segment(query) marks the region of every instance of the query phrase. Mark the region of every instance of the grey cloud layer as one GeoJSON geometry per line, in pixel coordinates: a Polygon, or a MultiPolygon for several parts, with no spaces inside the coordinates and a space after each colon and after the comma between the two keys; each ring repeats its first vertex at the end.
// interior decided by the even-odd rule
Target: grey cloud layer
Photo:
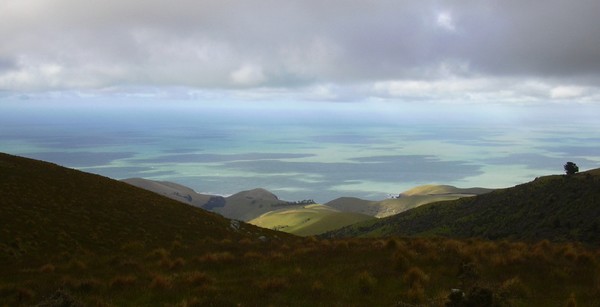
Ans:
{"type": "MultiPolygon", "coordinates": [[[[543,1],[379,1],[375,2],[353,1],[163,1],[118,1],[32,0],[10,1],[0,3],[0,39],[11,43],[0,46],[0,89],[12,90],[92,88],[135,85],[172,85],[211,88],[297,87],[323,84],[326,92],[332,84],[361,84],[370,90],[372,82],[396,80],[442,80],[463,78],[467,80],[453,86],[497,94],[495,87],[520,84],[509,78],[536,78],[532,85],[516,91],[525,93],[539,88],[550,97],[571,98],[595,94],[600,70],[600,21],[596,16],[600,9],[600,2],[592,0],[564,1],[557,0],[543,1]]],[[[384,87],[384,92],[397,96],[398,85],[384,87]]],[[[433,83],[433,89],[442,94],[452,90],[433,83]]],[[[423,84],[412,84],[414,90],[433,90],[423,84]]],[[[404,84],[399,89],[410,94],[411,84],[404,84]]],[[[315,92],[326,95],[320,87],[315,92]]]]}

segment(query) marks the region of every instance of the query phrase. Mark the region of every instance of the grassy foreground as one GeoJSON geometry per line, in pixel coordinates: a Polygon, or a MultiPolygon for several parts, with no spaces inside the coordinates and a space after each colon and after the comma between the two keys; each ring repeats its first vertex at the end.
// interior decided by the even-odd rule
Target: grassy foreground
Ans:
{"type": "Polygon", "coordinates": [[[309,238],[265,242],[245,239],[237,241],[226,239],[220,241],[199,239],[193,245],[174,241],[162,247],[149,249],[139,242],[123,242],[116,253],[103,254],[90,251],[73,253],[68,251],[34,260],[1,262],[0,300],[4,306],[22,306],[59,300],[83,303],[90,306],[385,306],[444,306],[453,288],[465,289],[467,299],[493,302],[494,306],[565,306],[569,300],[577,302],[578,306],[597,306],[600,295],[600,252],[575,244],[555,244],[544,241],[531,245],[515,242],[495,242],[474,240],[430,239],[414,238],[323,240],[309,238]]]}

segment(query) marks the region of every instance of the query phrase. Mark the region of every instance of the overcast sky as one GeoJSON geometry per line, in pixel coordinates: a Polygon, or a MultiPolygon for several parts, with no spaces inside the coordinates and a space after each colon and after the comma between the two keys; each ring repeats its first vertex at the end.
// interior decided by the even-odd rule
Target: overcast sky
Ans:
{"type": "Polygon", "coordinates": [[[258,0],[238,1],[216,0],[106,0],[102,1],[68,0],[0,0],[0,98],[28,95],[74,95],[78,97],[125,95],[155,96],[194,99],[222,95],[239,99],[292,99],[302,101],[428,101],[488,103],[571,103],[600,104],[600,0],[496,0],[435,1],[431,0],[381,1],[346,0],[258,0]]]}

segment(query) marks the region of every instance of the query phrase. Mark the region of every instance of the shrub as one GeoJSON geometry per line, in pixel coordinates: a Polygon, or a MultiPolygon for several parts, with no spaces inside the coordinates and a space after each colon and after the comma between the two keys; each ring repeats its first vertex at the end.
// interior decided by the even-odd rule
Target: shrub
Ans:
{"type": "Polygon", "coordinates": [[[390,238],[385,244],[385,248],[389,250],[394,250],[398,248],[398,244],[396,240],[394,238],[390,238]]]}

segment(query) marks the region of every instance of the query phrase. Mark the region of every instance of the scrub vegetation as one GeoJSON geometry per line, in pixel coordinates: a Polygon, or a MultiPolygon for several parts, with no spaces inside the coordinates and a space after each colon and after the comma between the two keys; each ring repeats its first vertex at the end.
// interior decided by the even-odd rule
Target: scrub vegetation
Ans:
{"type": "Polygon", "coordinates": [[[211,306],[446,306],[486,302],[499,306],[562,306],[569,304],[594,307],[600,294],[600,251],[597,246],[571,242],[556,243],[545,240],[528,243],[508,240],[462,239],[420,237],[357,238],[331,239],[294,236],[230,220],[129,185],[98,176],[63,168],[52,164],[0,154],[0,306],[211,306]]]}

